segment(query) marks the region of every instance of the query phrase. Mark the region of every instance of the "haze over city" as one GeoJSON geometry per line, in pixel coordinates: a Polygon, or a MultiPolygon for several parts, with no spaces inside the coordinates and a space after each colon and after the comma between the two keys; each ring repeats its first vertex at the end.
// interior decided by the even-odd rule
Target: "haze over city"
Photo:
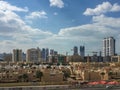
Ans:
{"type": "Polygon", "coordinates": [[[12,52],[13,49],[18,48],[22,49],[25,53],[27,49],[36,47],[43,48],[52,48],[60,52],[60,53],[64,53],[68,52],[71,53],[71,49],[75,46],[85,45],[86,51],[86,53],[89,53],[93,51],[98,51],[102,50],[102,40],[106,37],[108,37],[113,36],[116,40],[116,53],[120,54],[119,50],[120,50],[120,18],[120,0],[92,0],[94,1],[88,0],[0,0],[0,43],[1,49],[0,47],[0,52],[12,52]]]}

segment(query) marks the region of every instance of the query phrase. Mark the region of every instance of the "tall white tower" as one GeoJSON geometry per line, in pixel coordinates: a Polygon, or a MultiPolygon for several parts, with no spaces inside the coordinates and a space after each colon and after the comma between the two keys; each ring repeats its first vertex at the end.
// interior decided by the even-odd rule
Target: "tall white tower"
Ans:
{"type": "Polygon", "coordinates": [[[115,55],[115,39],[112,37],[106,37],[108,38],[104,38],[103,41],[103,56],[110,56],[115,55]]]}

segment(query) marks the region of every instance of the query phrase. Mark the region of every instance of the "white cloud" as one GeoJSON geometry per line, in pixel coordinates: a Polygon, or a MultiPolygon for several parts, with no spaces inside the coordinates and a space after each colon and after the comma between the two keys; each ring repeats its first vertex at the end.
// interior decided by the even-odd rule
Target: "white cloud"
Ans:
{"type": "Polygon", "coordinates": [[[28,10],[28,8],[26,8],[28,7],[22,8],[15,6],[10,5],[9,3],[4,1],[0,1],[0,10],[4,10],[2,11],[6,10],[13,11],[18,11],[27,12],[28,10]]]}
{"type": "MultiPolygon", "coordinates": [[[[0,44],[1,48],[2,48],[0,52],[7,52],[12,51],[12,49],[16,48],[20,48],[25,49],[33,47],[36,47],[40,44],[37,41],[41,39],[45,39],[53,35],[51,32],[40,30],[42,29],[36,29],[31,27],[27,25],[26,24],[20,17],[20,16],[15,13],[14,10],[10,10],[7,8],[3,9],[0,9],[0,38],[1,36],[0,40],[0,44]]],[[[8,3],[10,6],[11,7],[15,7],[13,6],[8,3]]],[[[16,8],[18,8],[17,6],[16,8]]]]}
{"type": "Polygon", "coordinates": [[[71,47],[72,49],[74,45],[82,45],[85,43],[86,50],[93,51],[97,51],[101,49],[102,49],[102,40],[104,37],[111,36],[115,36],[116,39],[117,37],[117,50],[120,50],[120,46],[119,48],[120,42],[118,42],[120,37],[120,32],[119,34],[120,28],[120,18],[107,17],[103,15],[93,17],[92,20],[91,24],[80,25],[80,26],[64,28],[59,31],[59,33],[55,34],[54,34],[50,32],[41,30],[42,29],[33,28],[27,25],[26,24],[15,12],[11,11],[6,9],[7,10],[0,10],[0,44],[1,48],[0,52],[12,52],[12,49],[16,48],[20,48],[24,51],[25,51],[30,48],[34,47],[38,47],[42,48],[43,47],[52,48],[59,51],[59,52],[63,52],[70,51],[71,47]]]}
{"type": "Polygon", "coordinates": [[[50,6],[58,7],[59,8],[63,8],[64,6],[64,2],[61,0],[49,0],[50,2],[50,6]]]}
{"type": "Polygon", "coordinates": [[[115,3],[112,8],[111,10],[112,12],[116,11],[120,11],[120,5],[119,5],[116,3],[115,3]]]}
{"type": "Polygon", "coordinates": [[[90,24],[81,25],[81,26],[67,28],[61,29],[58,35],[66,39],[71,41],[72,45],[81,45],[81,44],[83,45],[85,43],[87,47],[85,48],[88,49],[90,51],[95,51],[93,50],[97,51],[102,50],[102,41],[104,37],[108,37],[111,36],[115,37],[117,43],[116,47],[117,45],[117,50],[119,50],[120,48],[118,45],[120,45],[120,42],[118,42],[120,37],[120,25],[119,27],[120,23],[120,18],[116,18],[108,17],[101,15],[103,16],[94,16],[92,20],[92,23],[90,24]]]}
{"type": "Polygon", "coordinates": [[[119,34],[120,22],[120,18],[116,18],[108,17],[102,15],[100,16],[94,16],[92,20],[92,23],[91,24],[87,24],[74,27],[66,28],[60,30],[59,34],[60,36],[73,37],[91,37],[95,38],[92,40],[96,39],[96,37],[104,38],[106,36],[110,36],[114,35],[119,34]]]}
{"type": "Polygon", "coordinates": [[[116,18],[110,17],[109,18],[103,15],[99,15],[101,16],[93,16],[93,18],[92,18],[94,23],[97,25],[102,26],[111,27],[109,28],[114,28],[116,30],[120,30],[120,24],[119,26],[120,22],[120,18],[116,18]]]}
{"type": "Polygon", "coordinates": [[[109,12],[115,12],[120,11],[120,5],[119,5],[116,3],[112,5],[110,2],[103,2],[103,3],[96,6],[96,8],[92,9],[91,8],[87,8],[85,12],[82,14],[87,15],[99,15],[109,12]]]}
{"type": "Polygon", "coordinates": [[[38,11],[30,13],[27,17],[26,15],[26,19],[32,19],[41,18],[39,19],[44,18],[48,18],[47,15],[47,13],[46,12],[42,10],[43,11],[38,11]]]}

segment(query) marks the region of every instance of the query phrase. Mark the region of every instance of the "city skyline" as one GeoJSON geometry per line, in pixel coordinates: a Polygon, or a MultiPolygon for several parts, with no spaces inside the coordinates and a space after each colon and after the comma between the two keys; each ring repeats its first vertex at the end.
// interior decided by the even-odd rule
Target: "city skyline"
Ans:
{"type": "Polygon", "coordinates": [[[116,40],[116,53],[120,54],[120,46],[119,48],[120,42],[120,32],[119,34],[120,28],[120,1],[118,0],[94,0],[94,2],[92,2],[88,0],[75,0],[77,1],[69,0],[28,0],[23,0],[25,1],[17,0],[0,0],[0,44],[1,48],[0,49],[0,53],[7,52],[12,52],[12,50],[16,48],[21,48],[25,53],[27,49],[32,48],[38,47],[43,48],[49,48],[54,49],[60,53],[64,53],[69,52],[70,54],[74,53],[71,50],[75,45],[79,46],[80,45],[84,45],[86,49],[85,50],[86,55],[93,51],[102,51],[102,41],[105,37],[109,37],[111,36],[115,38],[116,40]]]}

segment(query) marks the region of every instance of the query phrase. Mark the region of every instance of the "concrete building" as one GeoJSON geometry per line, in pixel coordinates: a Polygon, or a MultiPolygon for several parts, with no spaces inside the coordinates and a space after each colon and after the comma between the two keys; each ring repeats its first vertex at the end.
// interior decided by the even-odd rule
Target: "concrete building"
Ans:
{"type": "Polygon", "coordinates": [[[4,53],[3,56],[3,60],[7,62],[11,62],[12,60],[12,53],[4,53]]]}
{"type": "Polygon", "coordinates": [[[80,46],[80,55],[83,59],[85,55],[85,47],[84,46],[80,46]]]}
{"type": "Polygon", "coordinates": [[[42,48],[41,54],[42,62],[46,62],[46,49],[44,48],[42,48]]]}
{"type": "Polygon", "coordinates": [[[27,51],[26,60],[29,62],[40,62],[41,60],[41,53],[39,48],[35,49],[37,48],[31,48],[33,49],[28,49],[27,51]]]}
{"type": "Polygon", "coordinates": [[[78,47],[76,46],[74,46],[73,51],[73,55],[78,55],[78,47]]]}
{"type": "Polygon", "coordinates": [[[111,62],[120,62],[120,55],[116,56],[112,56],[111,58],[111,62]]]}
{"type": "Polygon", "coordinates": [[[47,82],[62,82],[63,80],[63,75],[62,71],[57,70],[45,69],[44,68],[43,73],[42,81],[47,82]]]}
{"type": "Polygon", "coordinates": [[[101,77],[98,71],[92,71],[84,70],[82,73],[82,77],[85,82],[86,80],[89,81],[96,81],[101,80],[101,77]]]}
{"type": "Polygon", "coordinates": [[[22,50],[20,49],[13,49],[12,60],[14,62],[22,61],[22,50]]]}
{"type": "Polygon", "coordinates": [[[112,37],[107,37],[109,38],[104,38],[103,41],[103,55],[104,57],[108,56],[112,56],[115,55],[115,39],[112,37]]]}

